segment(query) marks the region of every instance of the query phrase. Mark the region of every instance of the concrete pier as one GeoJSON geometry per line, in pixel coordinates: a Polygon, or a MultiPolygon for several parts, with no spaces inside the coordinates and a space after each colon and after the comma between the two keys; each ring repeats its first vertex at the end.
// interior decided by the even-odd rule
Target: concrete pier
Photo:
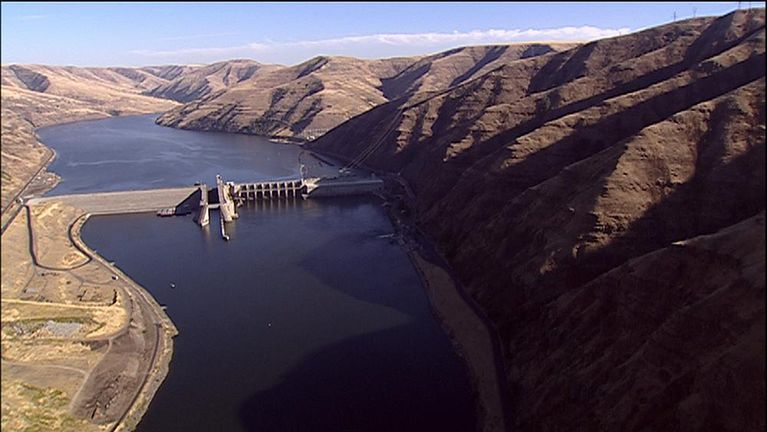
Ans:
{"type": "Polygon", "coordinates": [[[224,182],[219,174],[216,178],[219,202],[219,209],[221,213],[222,220],[225,222],[230,222],[237,217],[236,212],[235,203],[233,198],[234,184],[230,182],[224,182]]]}
{"type": "Polygon", "coordinates": [[[224,240],[229,241],[230,237],[229,236],[226,232],[225,226],[225,222],[223,217],[220,217],[220,225],[221,235],[224,240]]]}
{"type": "Polygon", "coordinates": [[[199,211],[198,222],[201,227],[203,227],[209,224],[209,213],[208,192],[206,184],[200,184],[199,188],[201,195],[199,207],[199,211]]]}
{"type": "MultiPolygon", "coordinates": [[[[221,236],[225,241],[230,239],[226,231],[225,223],[237,218],[236,206],[248,201],[266,201],[279,204],[284,200],[290,200],[298,198],[338,196],[363,194],[376,192],[382,188],[383,183],[380,179],[373,177],[363,177],[345,174],[336,177],[330,178],[300,178],[266,181],[243,183],[225,182],[220,175],[216,176],[216,192],[209,203],[205,197],[200,200],[200,225],[205,226],[203,222],[208,220],[207,213],[210,209],[220,209],[221,236]]],[[[207,187],[201,185],[200,189],[206,198],[207,187]]]]}

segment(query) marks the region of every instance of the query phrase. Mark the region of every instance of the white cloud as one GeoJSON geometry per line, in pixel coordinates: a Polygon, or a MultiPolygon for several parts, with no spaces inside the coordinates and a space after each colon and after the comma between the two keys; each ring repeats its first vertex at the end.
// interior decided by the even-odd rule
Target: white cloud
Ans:
{"type": "Polygon", "coordinates": [[[226,56],[257,56],[260,61],[290,60],[287,62],[297,62],[319,54],[350,55],[361,55],[367,57],[384,57],[378,53],[389,55],[412,55],[440,49],[448,49],[464,45],[474,45],[540,41],[587,41],[621,35],[630,32],[629,28],[610,29],[588,26],[545,29],[497,29],[444,33],[433,32],[425,33],[399,33],[350,36],[315,40],[254,42],[250,44],[226,47],[200,48],[188,48],[172,50],[132,50],[132,54],[168,61],[189,60],[193,57],[200,61],[210,61],[214,58],[221,60],[226,56]]]}
{"type": "Polygon", "coordinates": [[[16,18],[16,20],[21,21],[28,21],[39,20],[48,18],[48,15],[21,15],[16,18]]]}
{"type": "Polygon", "coordinates": [[[216,33],[200,34],[180,36],[163,37],[158,40],[165,41],[178,41],[200,39],[218,37],[227,36],[231,36],[238,35],[238,33],[230,32],[223,33],[216,33]]]}
{"type": "Polygon", "coordinates": [[[250,49],[250,45],[245,45],[241,46],[226,47],[214,48],[190,48],[164,51],[152,50],[133,50],[129,52],[132,54],[137,54],[142,56],[159,58],[164,57],[178,57],[190,55],[200,55],[204,56],[215,55],[225,55],[230,53],[233,54],[241,51],[250,49]]]}
{"type": "Polygon", "coordinates": [[[451,33],[380,34],[357,36],[351,36],[338,38],[308,41],[292,42],[274,44],[269,47],[339,47],[347,45],[367,44],[412,45],[428,46],[446,43],[496,43],[525,41],[588,40],[615,36],[630,30],[628,28],[616,29],[604,29],[588,26],[581,27],[567,27],[551,29],[505,30],[476,30],[468,32],[461,32],[455,31],[451,33]]]}

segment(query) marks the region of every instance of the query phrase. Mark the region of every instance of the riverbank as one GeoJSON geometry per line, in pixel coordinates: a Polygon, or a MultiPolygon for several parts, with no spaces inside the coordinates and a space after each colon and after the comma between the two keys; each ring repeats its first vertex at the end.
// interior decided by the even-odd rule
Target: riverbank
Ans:
{"type": "MultiPolygon", "coordinates": [[[[8,230],[2,234],[3,370],[3,393],[11,395],[12,402],[3,406],[3,426],[24,428],[35,424],[40,419],[53,416],[61,423],[48,425],[59,430],[97,430],[127,431],[135,428],[167,373],[173,350],[173,340],[178,331],[163,309],[146,290],[86,245],[80,237],[81,229],[92,213],[66,203],[67,199],[52,197],[25,205],[8,224],[8,230]],[[61,395],[49,405],[25,398],[24,388],[61,395]],[[75,330],[52,340],[49,331],[60,332],[62,328],[75,330]],[[52,328],[41,333],[35,323],[42,321],[52,328]]],[[[106,199],[116,205],[112,213],[122,213],[126,200],[113,200],[108,193],[106,199]]],[[[101,214],[111,213],[108,207],[96,206],[101,214]]]]}
{"type": "Polygon", "coordinates": [[[152,321],[162,329],[155,341],[150,369],[128,408],[110,431],[119,432],[125,432],[134,430],[148,408],[150,403],[169,371],[169,367],[173,352],[173,338],[178,335],[178,330],[170,318],[149,292],[143,287],[133,281],[130,277],[115,266],[111,265],[83,242],[80,236],[81,230],[91,214],[86,213],[76,227],[72,236],[73,242],[85,253],[95,260],[106,266],[110,265],[113,272],[133,289],[138,298],[150,309],[156,318],[152,321]]]}
{"type": "MultiPolygon", "coordinates": [[[[468,367],[474,391],[479,424],[477,429],[486,432],[497,432],[506,431],[511,423],[508,400],[509,396],[505,375],[505,369],[499,337],[496,329],[462,287],[451,271],[449,265],[425,234],[420,230],[414,220],[414,195],[402,178],[397,175],[364,167],[368,171],[373,172],[384,180],[384,189],[380,196],[384,201],[385,210],[396,232],[396,237],[418,273],[434,314],[468,367]]],[[[346,156],[326,151],[319,152],[309,146],[308,150],[319,155],[347,162],[346,156]]]]}
{"type": "Polygon", "coordinates": [[[29,180],[25,183],[23,187],[16,191],[9,203],[2,211],[0,218],[0,233],[1,235],[23,207],[22,202],[24,196],[28,194],[35,195],[42,195],[55,187],[60,180],[59,176],[47,170],[50,165],[54,160],[56,156],[56,151],[45,146],[45,150],[50,153],[46,159],[29,180]]]}
{"type": "MultiPolygon", "coordinates": [[[[56,323],[55,312],[73,305],[86,305],[89,309],[78,319],[91,320],[109,328],[107,321],[97,319],[103,305],[100,301],[109,297],[108,292],[119,292],[129,318],[119,332],[96,339],[84,333],[73,339],[58,342],[56,347],[31,339],[3,338],[4,359],[8,350],[22,352],[37,350],[35,355],[24,354],[27,361],[15,364],[14,369],[3,382],[3,389],[29,385],[30,372],[39,375],[40,366],[47,368],[47,374],[33,380],[39,391],[63,392],[62,397],[70,397],[66,412],[57,412],[56,408],[38,404],[34,412],[41,414],[49,413],[65,419],[57,427],[63,430],[79,430],[100,424],[111,424],[110,431],[127,431],[135,428],[167,373],[172,353],[172,339],[178,332],[170,319],[148,292],[85,245],[79,237],[81,227],[92,213],[111,214],[132,211],[148,211],[147,206],[155,206],[156,197],[146,197],[150,201],[130,208],[130,200],[119,199],[106,202],[89,196],[82,202],[73,202],[71,208],[79,210],[58,212],[58,220],[48,220],[40,229],[66,229],[66,233],[44,232],[43,237],[52,236],[55,241],[39,240],[55,250],[68,251],[69,255],[62,255],[50,262],[56,271],[44,271],[50,268],[39,264],[33,226],[32,210],[22,202],[27,195],[42,196],[57,185],[59,177],[47,169],[57,156],[55,151],[39,141],[36,130],[31,130],[29,139],[37,143],[47,154],[32,176],[16,191],[2,213],[3,268],[20,267],[35,275],[25,280],[14,280],[14,274],[4,275],[2,298],[4,305],[20,299],[33,299],[34,303],[25,303],[26,309],[9,322],[26,324],[30,309],[37,320],[49,317],[56,323]],[[6,231],[23,213],[27,209],[23,222],[27,224],[29,248],[26,252],[5,247],[8,242],[6,231]],[[100,356],[98,362],[92,359],[85,369],[76,358],[60,352],[75,351],[83,344],[97,344],[105,340],[109,344],[105,352],[98,346],[87,355],[100,356]],[[62,373],[51,374],[51,367],[47,365],[53,355],[61,364],[56,370],[80,370],[85,378],[79,383],[62,373]],[[72,257],[84,260],[86,267],[94,267],[84,276],[78,273],[80,266],[67,266],[72,257]],[[69,286],[59,287],[59,292],[46,289],[64,278],[69,286]],[[76,294],[71,287],[73,281],[78,285],[76,294]],[[41,282],[46,287],[39,293],[41,282]],[[96,302],[84,301],[84,296],[96,302]],[[136,345],[135,340],[145,341],[136,345]]],[[[30,402],[20,396],[15,406],[3,406],[4,430],[7,420],[15,422],[13,410],[28,413],[30,402]]],[[[37,416],[21,415],[33,424],[19,424],[18,427],[33,426],[37,416]]],[[[37,206],[49,206],[47,202],[58,198],[41,198],[37,206]]],[[[84,120],[79,118],[64,118],[59,124],[84,120]]],[[[51,254],[47,247],[40,251],[48,258],[51,254]]]]}
{"type": "Polygon", "coordinates": [[[410,259],[420,278],[434,314],[468,367],[475,395],[478,417],[478,430],[485,432],[502,432],[507,430],[510,423],[507,400],[508,392],[506,388],[505,373],[499,340],[495,329],[464,291],[455,277],[451,274],[449,266],[437,251],[434,246],[418,228],[412,220],[411,204],[413,197],[401,179],[382,174],[386,185],[383,196],[388,216],[395,227],[399,241],[410,259]]]}
{"type": "MultiPolygon", "coordinates": [[[[42,127],[58,126],[81,122],[101,120],[114,116],[103,113],[84,113],[79,115],[71,113],[57,118],[46,118],[36,124],[22,116],[18,117],[26,122],[27,128],[19,127],[15,135],[11,135],[6,132],[7,125],[3,126],[3,138],[4,144],[11,148],[20,145],[17,141],[26,142],[33,147],[39,148],[45,155],[38,164],[28,167],[28,171],[33,172],[22,185],[14,189],[7,186],[8,180],[3,178],[3,199],[7,195],[12,196],[0,211],[0,234],[4,231],[22,208],[22,198],[29,195],[42,196],[56,186],[61,179],[58,175],[48,170],[49,166],[54,162],[57,156],[56,151],[42,142],[37,134],[38,129],[42,127]]],[[[3,171],[7,170],[10,166],[22,164],[21,160],[9,160],[3,162],[3,171]]],[[[161,114],[163,112],[139,112],[127,115],[161,114]]]]}

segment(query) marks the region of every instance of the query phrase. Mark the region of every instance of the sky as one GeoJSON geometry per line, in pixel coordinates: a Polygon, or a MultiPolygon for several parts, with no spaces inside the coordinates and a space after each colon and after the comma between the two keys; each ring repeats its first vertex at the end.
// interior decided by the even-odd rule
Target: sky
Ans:
{"type": "Polygon", "coordinates": [[[764,2],[543,3],[412,3],[117,3],[27,3],[1,2],[1,64],[22,63],[86,66],[140,66],[174,64],[200,64],[237,58],[253,59],[262,63],[297,64],[318,55],[343,55],[364,58],[379,58],[430,54],[461,46],[532,41],[586,41],[623,34],[673,21],[698,16],[722,15],[740,7],[764,7],[764,2]]]}

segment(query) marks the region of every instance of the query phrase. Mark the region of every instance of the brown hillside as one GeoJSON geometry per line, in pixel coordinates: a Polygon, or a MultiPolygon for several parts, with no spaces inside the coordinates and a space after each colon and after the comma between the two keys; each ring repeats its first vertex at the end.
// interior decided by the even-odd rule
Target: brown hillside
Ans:
{"type": "MultiPolygon", "coordinates": [[[[532,57],[571,47],[573,45],[531,44],[467,47],[421,58],[398,58],[379,60],[364,60],[347,57],[317,57],[293,67],[264,67],[246,78],[203,92],[194,90],[206,80],[194,73],[167,84],[169,88],[183,87],[182,96],[172,96],[177,100],[197,99],[162,116],[157,122],[163,125],[190,129],[219,130],[282,137],[317,135],[371,108],[391,100],[418,92],[440,91],[482,74],[503,63],[521,58],[532,57]]],[[[170,95],[165,90],[158,89],[149,94],[170,95]]]]}
{"type": "Polygon", "coordinates": [[[315,148],[359,160],[374,168],[401,173],[417,195],[413,206],[421,227],[434,237],[470,292],[499,328],[505,351],[516,426],[524,430],[761,430],[764,426],[764,380],[764,273],[762,217],[734,226],[763,212],[765,205],[765,33],[763,9],[673,23],[626,36],[592,42],[564,52],[514,60],[441,93],[393,100],[346,122],[310,145],[315,148]],[[714,233],[718,235],[692,240],[682,247],[673,243],[714,233]]]}
{"type": "Polygon", "coordinates": [[[122,115],[165,111],[175,106],[176,102],[139,94],[146,89],[167,82],[166,76],[181,68],[181,73],[188,68],[169,66],[132,69],[128,68],[87,68],[31,65],[8,65],[1,68],[2,128],[2,212],[51,155],[50,150],[38,142],[34,132],[34,128],[65,122],[122,115]]]}
{"type": "Polygon", "coordinates": [[[180,71],[166,81],[146,90],[145,94],[152,96],[174,100],[180,102],[187,102],[203,98],[213,93],[217,93],[242,82],[251,79],[255,76],[280,68],[280,66],[270,65],[263,65],[257,62],[249,60],[231,60],[180,71]]]}

